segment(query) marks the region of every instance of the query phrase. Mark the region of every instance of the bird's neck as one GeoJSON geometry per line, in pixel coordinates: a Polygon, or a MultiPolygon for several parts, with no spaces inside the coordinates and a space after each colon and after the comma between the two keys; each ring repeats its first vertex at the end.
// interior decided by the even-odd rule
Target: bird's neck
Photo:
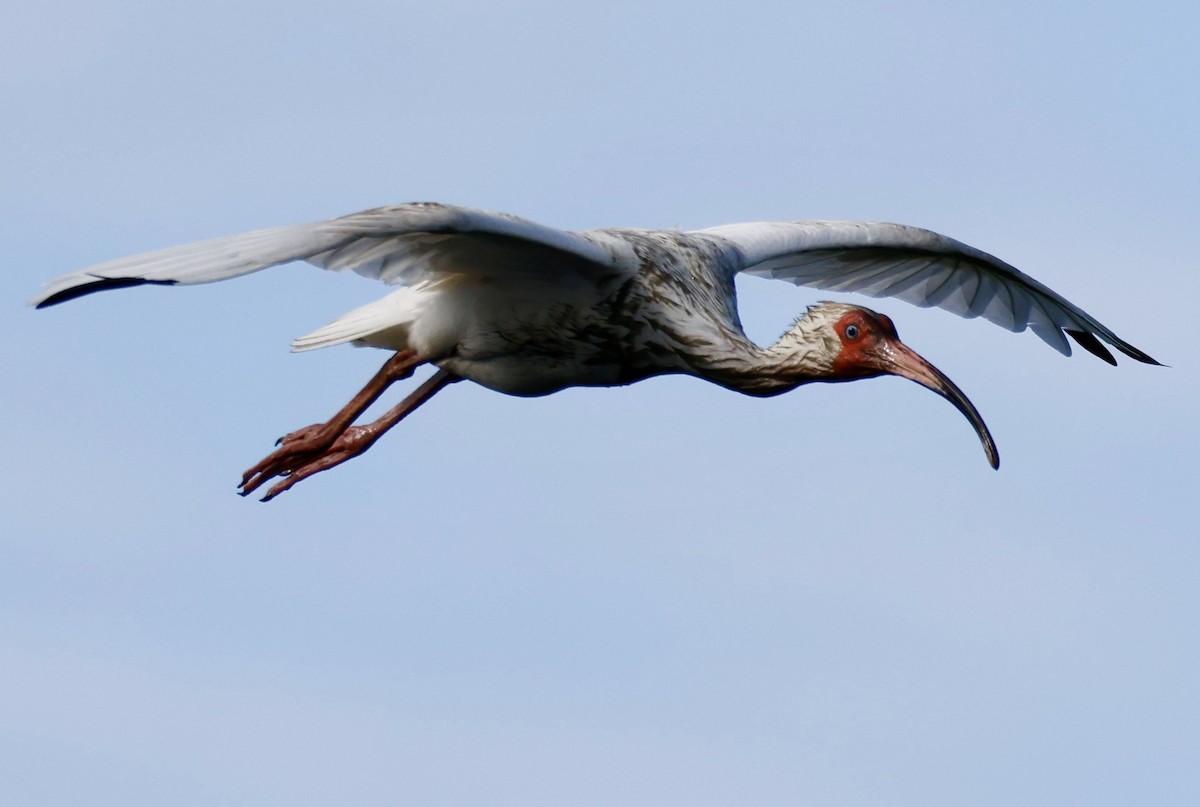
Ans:
{"type": "Polygon", "coordinates": [[[710,355],[705,367],[699,368],[706,378],[725,387],[750,395],[766,397],[789,391],[802,384],[830,378],[833,373],[828,359],[829,349],[817,333],[811,332],[800,322],[769,347],[760,347],[745,337],[731,341],[724,350],[715,355],[710,355]]]}

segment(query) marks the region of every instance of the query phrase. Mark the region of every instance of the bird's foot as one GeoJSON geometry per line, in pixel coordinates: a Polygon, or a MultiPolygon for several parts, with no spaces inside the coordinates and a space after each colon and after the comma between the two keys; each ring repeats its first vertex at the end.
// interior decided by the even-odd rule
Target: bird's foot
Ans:
{"type": "MultiPolygon", "coordinates": [[[[242,495],[247,494],[271,478],[279,475],[283,479],[273,485],[262,498],[264,502],[269,501],[304,479],[334,467],[366,451],[382,433],[373,423],[360,426],[351,426],[323,450],[293,455],[290,462],[267,473],[262,471],[249,487],[244,481],[242,495]]],[[[285,437],[284,448],[288,445],[285,437]]]]}
{"type": "Polygon", "coordinates": [[[274,477],[288,475],[311,461],[333,446],[342,432],[338,432],[327,423],[309,425],[290,433],[276,441],[277,448],[243,474],[239,494],[246,496],[274,477]]]}
{"type": "Polygon", "coordinates": [[[308,476],[334,466],[366,450],[385,431],[443,386],[459,378],[441,369],[400,404],[376,422],[360,427],[350,426],[394,382],[409,378],[423,362],[413,350],[402,350],[393,355],[362,389],[328,422],[309,426],[285,435],[276,442],[276,449],[244,473],[239,487],[241,495],[248,495],[275,477],[284,477],[285,481],[271,488],[263,500],[267,501],[308,476]]]}

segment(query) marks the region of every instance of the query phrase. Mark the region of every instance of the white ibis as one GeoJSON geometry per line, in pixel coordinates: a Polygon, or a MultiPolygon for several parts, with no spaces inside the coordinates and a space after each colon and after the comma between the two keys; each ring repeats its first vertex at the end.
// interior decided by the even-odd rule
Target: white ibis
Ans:
{"type": "Polygon", "coordinates": [[[690,232],[632,229],[565,232],[509,215],[424,202],[373,209],[328,221],[252,232],[118,259],[59,277],[31,302],[40,309],[97,291],[141,285],[186,285],[222,280],[299,260],[330,270],[349,270],[402,288],[294,341],[293,350],[302,351],[350,342],[395,352],[371,380],[333,419],[287,434],[273,452],[246,472],[239,487],[244,495],[279,477],[264,501],[367,450],[382,434],[448,384],[465,379],[510,395],[539,396],[573,386],[616,386],[667,373],[686,373],[752,396],[773,396],[813,381],[838,382],[891,374],[914,380],[949,400],[967,417],[980,437],[991,466],[998,469],[998,453],[986,425],[966,396],[940,371],[901,342],[890,318],[862,307],[826,302],[812,306],[772,347],[759,347],[745,335],[739,320],[733,279],[739,271],[831,291],[850,291],[946,309],[964,317],[981,316],[1014,332],[1029,329],[1066,356],[1072,351],[1066,337],[1113,365],[1117,362],[1102,342],[1143,363],[1159,364],[1057,293],[991,255],[928,230],[888,223],[821,221],[734,224],[690,232]],[[386,388],[427,362],[439,369],[401,403],[371,424],[352,425],[386,388]]]}

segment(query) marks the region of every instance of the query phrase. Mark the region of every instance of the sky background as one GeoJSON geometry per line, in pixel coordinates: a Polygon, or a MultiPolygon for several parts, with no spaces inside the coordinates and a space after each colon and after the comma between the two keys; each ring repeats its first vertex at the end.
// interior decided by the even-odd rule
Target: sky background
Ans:
{"type": "MultiPolygon", "coordinates": [[[[1200,804],[1200,519],[1197,515],[1197,214],[1200,209],[1200,5],[1189,3],[549,3],[48,2],[5,5],[0,63],[0,357],[4,460],[0,482],[0,777],[7,804],[36,805],[1087,805],[1200,804]],[[702,227],[735,221],[816,218],[886,220],[926,226],[998,255],[1064,294],[1170,369],[1059,355],[1032,336],[892,301],[863,301],[893,317],[904,340],[946,372],[975,402],[996,436],[1004,464],[993,473],[966,421],[940,398],[897,378],[809,388],[755,401],[685,377],[523,401],[462,383],[444,392],[365,455],[264,505],[234,495],[241,474],[283,433],[328,417],[375,371],[385,354],[345,348],[292,356],[288,341],[385,292],[368,281],[296,265],[209,287],[114,291],[41,312],[23,306],[47,278],[97,261],[184,242],[422,199],[504,210],[558,227],[702,227]]],[[[751,277],[740,288],[749,333],[768,343],[820,293],[751,277]]]]}

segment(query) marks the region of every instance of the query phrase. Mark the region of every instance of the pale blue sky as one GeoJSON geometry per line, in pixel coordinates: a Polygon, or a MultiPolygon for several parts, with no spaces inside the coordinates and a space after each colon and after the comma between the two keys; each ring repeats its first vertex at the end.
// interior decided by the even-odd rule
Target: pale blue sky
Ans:
{"type": "MultiPolygon", "coordinates": [[[[0,11],[0,234],[9,267],[0,277],[5,445],[0,545],[0,775],[6,802],[25,805],[668,805],[1192,805],[1200,802],[1200,530],[1196,513],[1198,276],[1193,244],[1200,207],[1200,13],[1194,3],[1089,4],[1056,2],[743,4],[539,3],[37,3],[0,11]],[[115,291],[42,312],[21,307],[45,278],[101,260],[198,239],[418,199],[504,210],[568,229],[620,225],[701,227],[748,219],[873,218],[927,226],[999,255],[1066,295],[1171,369],[1059,356],[1034,337],[882,300],[903,338],[964,388],[992,427],[1004,464],[991,472],[967,423],[944,400],[896,379],[809,388],[762,402],[680,377],[521,401],[462,384],[446,391],[368,454],[263,506],[233,493],[241,474],[284,432],[328,416],[376,369],[384,354],[346,348],[291,356],[289,340],[384,292],[363,279],[294,266],[211,287],[115,291]]],[[[820,294],[751,278],[742,286],[744,320],[766,342],[820,294]]]]}

